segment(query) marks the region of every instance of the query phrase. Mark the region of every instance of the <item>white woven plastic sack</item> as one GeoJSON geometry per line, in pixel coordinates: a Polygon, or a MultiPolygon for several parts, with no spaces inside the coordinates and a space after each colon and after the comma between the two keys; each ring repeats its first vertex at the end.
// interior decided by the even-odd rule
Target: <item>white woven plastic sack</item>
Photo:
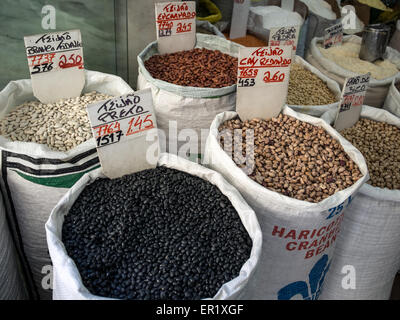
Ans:
{"type": "Polygon", "coordinates": [[[337,234],[343,217],[343,213],[353,196],[368,177],[367,167],[364,159],[360,152],[338,134],[334,129],[321,119],[298,113],[285,106],[282,113],[308,123],[322,127],[335,139],[339,141],[348,155],[358,166],[363,176],[353,186],[341,191],[318,203],[312,203],[291,198],[265,188],[248,177],[233,161],[230,156],[220,147],[217,137],[219,127],[224,121],[234,118],[237,114],[233,112],[225,112],[218,115],[212,123],[209,136],[207,140],[204,158],[204,163],[223,175],[230,183],[236,187],[256,213],[263,235],[263,244],[261,258],[254,276],[249,283],[244,298],[249,299],[318,299],[324,280],[329,268],[337,234]]]}
{"type": "Polygon", "coordinates": [[[262,39],[268,42],[270,31],[273,27],[274,28],[293,26],[302,26],[304,22],[303,18],[298,12],[294,11],[290,11],[283,9],[279,6],[267,6],[257,5],[250,7],[247,24],[247,31],[251,34],[255,35],[257,38],[262,39]]]}
{"type": "Polygon", "coordinates": [[[17,253],[15,249],[11,234],[7,223],[5,210],[3,202],[3,198],[0,194],[0,300],[18,300],[27,299],[28,296],[26,290],[21,273],[21,267],[19,263],[17,253]]]}
{"type": "MultiPolygon", "coordinates": [[[[196,26],[197,30],[202,29],[206,30],[205,31],[225,39],[225,37],[223,33],[214,25],[208,21],[206,20],[196,20],[196,26]]],[[[203,33],[205,33],[204,31],[203,33]]]]}
{"type": "Polygon", "coordinates": [[[400,75],[393,80],[391,85],[390,86],[387,97],[384,104],[384,109],[389,111],[395,115],[399,117],[400,117],[400,93],[398,89],[396,88],[395,84],[400,82],[400,75]]]}
{"type": "MultiPolygon", "coordinates": [[[[12,224],[11,228],[18,240],[18,247],[21,252],[28,275],[33,275],[34,284],[32,289],[38,293],[41,299],[51,299],[51,292],[48,288],[51,284],[49,279],[51,261],[47,251],[47,246],[44,226],[52,209],[69,188],[85,173],[99,166],[99,162],[96,151],[94,137],[67,152],[61,152],[50,150],[47,146],[29,142],[13,142],[0,135],[1,169],[1,185],[5,200],[7,210],[12,224]]],[[[29,100],[36,100],[32,94],[31,80],[17,80],[9,83],[0,93],[0,118],[4,117],[17,106],[29,100]]],[[[112,95],[126,94],[133,91],[120,77],[93,71],[85,71],[86,80],[83,93],[95,91],[112,95]]]]}
{"type": "MultiPolygon", "coordinates": [[[[220,112],[234,110],[236,103],[236,84],[228,87],[220,88],[200,88],[177,85],[153,78],[145,68],[144,62],[152,56],[158,54],[157,47],[157,42],[151,42],[138,56],[139,71],[137,85],[139,90],[147,88],[151,88],[154,108],[156,115],[158,128],[165,133],[165,139],[161,136],[159,136],[162,150],[185,157],[187,152],[196,157],[201,154],[204,147],[210,125],[216,115],[220,112]],[[189,136],[195,138],[186,142],[189,136]],[[190,147],[190,152],[184,146],[190,147]],[[174,124],[169,122],[174,120],[174,124]],[[164,146],[163,141],[166,142],[164,146]]],[[[237,57],[239,51],[240,45],[217,36],[196,33],[197,40],[196,47],[205,48],[212,50],[219,50],[224,53],[237,57]]]]}
{"type": "Polygon", "coordinates": [[[334,94],[337,102],[331,104],[321,105],[288,105],[289,107],[298,112],[303,113],[314,116],[319,117],[323,114],[329,110],[333,109],[337,109],[338,105],[341,95],[341,91],[338,83],[322,74],[321,72],[299,56],[295,55],[295,62],[299,64],[304,68],[310,71],[323,81],[334,94]]]}
{"type": "MultiPolygon", "coordinates": [[[[320,46],[324,38],[313,38],[306,59],[309,63],[315,67],[328,77],[338,82],[341,87],[343,87],[346,78],[357,76],[358,74],[345,69],[323,56],[319,48],[318,43],[320,46]]],[[[379,80],[371,78],[369,84],[368,90],[367,90],[364,102],[367,105],[378,107],[382,107],[386,98],[390,86],[395,76],[399,75],[400,73],[398,73],[394,76],[379,80]]],[[[396,65],[399,70],[400,68],[400,53],[392,48],[391,47],[387,47],[385,58],[389,60],[396,65]]],[[[352,35],[350,36],[344,36],[343,41],[345,42],[349,41],[350,42],[361,44],[361,38],[357,36],[352,35]]]]}
{"type": "MultiPolygon", "coordinates": [[[[400,190],[390,190],[386,188],[374,187],[366,183],[362,187],[348,208],[342,224],[342,229],[338,238],[330,273],[327,278],[321,298],[326,300],[337,299],[374,299],[389,299],[396,274],[400,267],[400,190]],[[342,274],[342,269],[346,266],[353,266],[355,273],[355,289],[342,287],[342,281],[346,282],[345,275],[352,276],[346,268],[342,274]]],[[[388,123],[400,127],[400,119],[387,111],[363,105],[361,117],[388,123]]],[[[321,117],[326,121],[331,124],[335,118],[335,113],[329,112],[321,117]]]]}
{"type": "MultiPolygon", "coordinates": [[[[61,237],[64,218],[84,188],[98,178],[104,178],[101,167],[83,176],[60,201],[54,208],[46,225],[47,240],[50,253],[54,268],[54,283],[53,298],[58,300],[83,299],[108,299],[103,297],[92,295],[83,284],[81,277],[74,261],[68,256],[61,237]]],[[[250,208],[236,189],[226,182],[226,180],[218,173],[192,162],[174,155],[163,153],[159,160],[158,165],[176,169],[202,178],[217,186],[221,191],[225,195],[230,199],[237,212],[253,243],[253,245],[249,259],[243,265],[238,276],[223,285],[212,299],[220,300],[239,298],[248,281],[252,277],[261,253],[262,237],[261,230],[254,211],[250,208]]]]}

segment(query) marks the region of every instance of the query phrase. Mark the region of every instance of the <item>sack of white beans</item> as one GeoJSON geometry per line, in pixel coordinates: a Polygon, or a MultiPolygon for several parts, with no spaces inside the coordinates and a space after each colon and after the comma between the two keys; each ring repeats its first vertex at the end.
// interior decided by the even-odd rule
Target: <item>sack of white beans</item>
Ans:
{"type": "MultiPolygon", "coordinates": [[[[93,241],[89,250],[85,251],[71,249],[70,229],[64,227],[70,215],[74,215],[74,209],[81,198],[89,196],[85,189],[106,180],[101,168],[86,174],[64,195],[52,211],[46,225],[47,241],[54,268],[54,284],[53,299],[58,300],[85,300],[118,298],[123,299],[138,299],[143,292],[142,299],[159,299],[168,296],[168,299],[179,300],[187,296],[181,292],[190,293],[189,297],[193,297],[194,292],[203,291],[204,286],[213,287],[211,296],[204,296],[206,290],[200,294],[200,298],[223,300],[240,298],[249,280],[253,276],[261,254],[262,236],[259,223],[254,212],[236,189],[229,184],[220,174],[200,165],[173,155],[164,153],[160,157],[157,166],[175,170],[175,176],[165,170],[156,176],[154,169],[136,173],[134,179],[137,188],[141,188],[140,181],[144,179],[148,184],[159,183],[156,189],[164,197],[174,193],[173,186],[180,183],[176,175],[183,172],[186,176],[185,181],[191,180],[182,194],[176,194],[181,200],[198,187],[202,209],[195,207],[183,214],[179,212],[180,208],[186,208],[188,200],[175,201],[173,205],[159,204],[163,209],[157,210],[157,204],[151,204],[150,213],[145,212],[146,205],[141,206],[137,202],[143,200],[149,206],[151,201],[159,201],[154,198],[150,200],[143,195],[139,198],[120,194],[122,202],[130,203],[129,214],[111,210],[110,216],[129,215],[130,225],[124,227],[118,236],[105,232],[102,244],[97,246],[93,241]],[[218,206],[216,212],[206,188],[219,188],[212,193],[218,198],[218,190],[226,199],[226,203],[233,207],[235,220],[218,206]],[[99,267],[81,261],[89,256],[91,249],[97,255],[100,251],[104,258],[97,263],[106,267],[99,267]],[[107,254],[109,244],[123,243],[123,254],[110,259],[111,254],[107,254]],[[148,243],[140,255],[136,250],[141,247],[137,243],[142,237],[147,235],[148,227],[153,235],[147,239],[155,242],[153,247],[148,243]],[[239,271],[220,282],[223,286],[214,285],[212,280],[225,273],[233,266],[239,271]],[[232,250],[242,250],[245,245],[243,231],[249,239],[247,257],[241,256],[240,263],[232,250]],[[133,208],[138,210],[149,219],[146,223],[137,221],[133,208]],[[207,230],[206,239],[190,229],[207,230]],[[139,227],[144,232],[129,236],[129,232],[139,227]],[[199,182],[193,183],[192,178],[204,180],[200,189],[199,182]],[[180,223],[177,227],[174,216],[180,215],[180,223]],[[89,278],[87,269],[97,270],[89,278]],[[204,248],[199,248],[197,243],[209,243],[204,248]],[[221,263],[224,254],[230,263],[221,263]],[[221,245],[230,245],[232,249],[225,248],[221,249],[221,245]],[[160,223],[167,233],[157,228],[160,223]],[[157,262],[157,258],[164,257],[161,264],[157,262]],[[182,298],[174,298],[173,291],[182,298]],[[173,222],[169,225],[164,219],[169,219],[173,222]],[[179,255],[174,254],[176,248],[179,248],[179,255]],[[241,223],[240,233],[238,228],[237,222],[241,223]],[[70,256],[74,250],[75,260],[70,256]],[[212,217],[215,213],[221,220],[212,217]],[[225,223],[229,230],[222,228],[225,223]],[[203,272],[205,264],[208,272],[203,272]],[[118,276],[123,272],[123,280],[118,276]],[[169,281],[164,281],[166,273],[169,281]],[[217,221],[213,226],[208,224],[217,221]],[[107,279],[105,284],[101,279],[107,279]],[[128,239],[129,244],[123,240],[128,239]]],[[[94,219],[105,212],[99,209],[94,216],[85,210],[85,224],[91,227],[83,231],[79,226],[79,216],[74,216],[74,237],[79,238],[76,234],[92,234],[93,238],[97,231],[92,224],[94,219]]],[[[129,176],[117,179],[119,185],[128,185],[129,176]]],[[[97,184],[98,193],[103,189],[97,184]]],[[[136,188],[132,184],[128,191],[136,188]]],[[[151,197],[154,187],[147,196],[151,197]]],[[[111,249],[120,252],[121,248],[111,249]]],[[[97,240],[102,236],[96,235],[97,240]]],[[[198,200],[191,198],[194,202],[198,200]]]]}
{"type": "Polygon", "coordinates": [[[288,96],[288,106],[298,112],[314,116],[319,117],[329,110],[337,108],[341,95],[341,91],[338,83],[326,76],[317,69],[302,58],[296,55],[291,69],[288,96]],[[297,65],[306,70],[297,69],[297,65]],[[307,105],[304,101],[307,101],[307,105]]]}
{"type": "MultiPolygon", "coordinates": [[[[279,117],[263,123],[255,132],[254,155],[261,154],[266,157],[262,161],[258,156],[251,160],[251,132],[249,132],[249,150],[246,143],[246,159],[249,153],[250,157],[243,170],[231,159],[232,150],[225,151],[221,148],[219,128],[225,121],[233,119],[238,115],[234,112],[225,112],[218,115],[212,123],[206,145],[204,160],[204,164],[221,173],[230,183],[236,187],[256,213],[263,235],[262,253],[258,267],[246,290],[245,299],[318,299],[325,277],[328,272],[337,234],[345,211],[353,196],[368,177],[367,166],[361,153],[338,134],[335,130],[320,119],[296,112],[286,106],[279,117]],[[260,175],[263,171],[267,172],[269,177],[260,175]],[[331,148],[323,145],[328,142],[331,148]],[[291,139],[303,140],[303,143],[291,139]],[[272,187],[263,187],[269,183],[272,187]],[[278,168],[284,166],[283,170],[278,168]]],[[[262,120],[254,119],[255,124],[262,120]]],[[[238,157],[242,155],[243,145],[238,157]]],[[[244,124],[244,128],[248,128],[249,124],[244,124]]],[[[238,131],[241,140],[242,131],[238,131]]]]}
{"type": "Polygon", "coordinates": [[[400,117],[400,75],[393,80],[393,81],[389,89],[384,105],[384,109],[389,111],[395,115],[399,117],[400,117]]]}
{"type": "MultiPolygon", "coordinates": [[[[362,186],[349,207],[342,223],[342,229],[338,238],[330,273],[327,277],[321,299],[363,299],[389,299],[394,279],[400,266],[400,189],[391,189],[400,185],[399,167],[400,165],[399,138],[395,138],[394,131],[387,133],[385,127],[372,127],[372,123],[366,123],[365,132],[355,140],[364,145],[363,149],[370,154],[364,154],[367,161],[371,161],[371,166],[379,165],[370,169],[371,180],[362,186]],[[380,187],[371,185],[371,183],[384,184],[380,187]],[[377,152],[376,148],[383,148],[377,152]],[[389,187],[382,187],[387,183],[389,187]]],[[[367,119],[392,125],[400,128],[400,119],[387,111],[367,106],[363,106],[360,119],[367,119]]],[[[335,112],[328,112],[321,117],[329,123],[333,123],[335,116],[335,112]]],[[[400,129],[396,133],[400,138],[400,129]]],[[[350,133],[344,132],[345,137],[350,133]]]]}
{"type": "Polygon", "coordinates": [[[358,55],[361,45],[361,38],[357,36],[352,35],[343,37],[343,45],[326,49],[322,47],[323,38],[314,38],[311,43],[310,49],[307,55],[306,60],[324,74],[328,77],[336,81],[342,87],[347,77],[352,77],[369,72],[371,72],[371,77],[364,101],[365,104],[376,107],[382,107],[386,98],[389,88],[394,78],[400,74],[400,53],[391,47],[387,47],[384,61],[379,61],[372,63],[359,59],[358,55]]]}
{"type": "Polygon", "coordinates": [[[20,263],[18,259],[18,255],[14,245],[11,233],[8,226],[2,195],[0,193],[0,300],[20,300],[28,298],[27,287],[26,289],[20,263]]]}
{"type": "Polygon", "coordinates": [[[93,71],[85,71],[85,85],[81,98],[66,99],[53,104],[41,104],[34,98],[30,79],[11,81],[0,93],[0,121],[1,185],[9,218],[12,224],[11,228],[17,240],[17,245],[23,256],[24,267],[33,280],[32,291],[42,299],[51,299],[51,261],[48,253],[44,226],[52,209],[69,188],[85,173],[100,166],[86,111],[86,104],[113,96],[125,94],[134,91],[120,77],[93,71]]]}

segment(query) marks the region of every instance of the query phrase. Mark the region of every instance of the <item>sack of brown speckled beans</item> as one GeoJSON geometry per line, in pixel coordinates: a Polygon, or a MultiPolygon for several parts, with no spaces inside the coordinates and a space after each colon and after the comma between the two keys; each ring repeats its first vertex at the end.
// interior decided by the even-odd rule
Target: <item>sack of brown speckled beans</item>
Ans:
{"type": "Polygon", "coordinates": [[[26,275],[33,275],[28,280],[33,296],[51,300],[51,262],[48,252],[44,225],[53,207],[67,191],[83,174],[100,166],[96,151],[96,145],[91,133],[90,123],[87,117],[86,105],[95,102],[133,91],[120,77],[93,71],[85,71],[85,86],[81,97],[66,99],[54,103],[44,104],[37,101],[32,92],[31,80],[19,80],[10,82],[0,93],[0,125],[1,185],[9,220],[18,243],[17,247],[22,255],[26,275]]]}
{"type": "Polygon", "coordinates": [[[278,117],[267,120],[255,119],[248,121],[241,121],[235,112],[227,112],[219,114],[212,123],[205,150],[204,163],[220,173],[232,184],[236,187],[256,213],[263,233],[263,242],[261,258],[254,277],[249,284],[245,299],[318,299],[326,275],[328,271],[343,215],[353,196],[368,177],[367,165],[361,153],[321,119],[299,113],[286,106],[278,117]]]}
{"type": "MultiPolygon", "coordinates": [[[[395,275],[400,267],[400,143],[400,119],[387,111],[363,105],[360,119],[353,127],[343,130],[340,134],[356,147],[365,157],[369,170],[370,180],[362,186],[349,207],[344,218],[335,251],[335,258],[331,267],[331,272],[327,279],[322,298],[327,299],[374,299],[389,300],[395,275]],[[353,265],[357,273],[356,289],[346,290],[340,285],[343,275],[341,271],[344,265],[353,265]]],[[[333,123],[336,115],[334,112],[329,112],[321,117],[329,123],[333,123]]]]}
{"type": "Polygon", "coordinates": [[[341,91],[338,83],[327,77],[314,67],[299,56],[295,56],[294,60],[291,65],[287,101],[288,106],[298,112],[319,117],[326,112],[332,109],[337,109],[338,104],[341,96],[341,91]]]}
{"type": "Polygon", "coordinates": [[[157,42],[150,43],[138,56],[139,72],[137,85],[139,89],[152,88],[154,109],[156,114],[158,129],[163,132],[159,136],[162,149],[195,161],[203,152],[210,124],[218,113],[235,110],[236,97],[237,59],[240,45],[217,36],[197,33],[196,37],[197,41],[195,49],[163,55],[159,55],[157,48],[157,42]]]}

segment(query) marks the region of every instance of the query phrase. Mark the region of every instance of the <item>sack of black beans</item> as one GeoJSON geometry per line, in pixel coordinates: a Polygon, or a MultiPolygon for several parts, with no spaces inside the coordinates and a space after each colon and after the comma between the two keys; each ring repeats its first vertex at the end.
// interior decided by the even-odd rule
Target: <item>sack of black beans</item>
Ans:
{"type": "Polygon", "coordinates": [[[379,60],[373,63],[359,59],[359,53],[361,46],[362,39],[354,35],[349,36],[344,36],[342,45],[332,47],[325,50],[322,46],[323,38],[314,38],[311,43],[310,49],[307,55],[306,60],[328,77],[338,82],[342,88],[346,78],[364,74],[371,71],[371,76],[364,102],[367,105],[378,107],[383,107],[390,86],[394,78],[400,74],[400,53],[391,47],[387,47],[386,53],[383,61],[379,60]]]}
{"type": "Polygon", "coordinates": [[[51,263],[47,248],[44,226],[53,207],[67,191],[84,173],[100,166],[86,111],[86,104],[134,91],[120,77],[93,71],[86,71],[85,86],[81,97],[65,99],[53,104],[42,104],[34,98],[30,79],[11,81],[0,93],[0,137],[1,167],[1,185],[12,230],[17,241],[17,246],[22,253],[23,265],[35,283],[31,285],[33,294],[43,299],[51,299],[51,263]]]}
{"type": "Polygon", "coordinates": [[[221,173],[230,183],[236,187],[256,213],[263,233],[263,249],[258,267],[246,290],[245,299],[318,299],[326,274],[328,273],[335,242],[345,210],[354,195],[368,177],[367,166],[361,153],[321,119],[298,113],[286,106],[278,117],[267,120],[255,119],[243,122],[238,119],[236,112],[225,112],[218,115],[212,123],[206,145],[204,164],[221,173]]]}
{"type": "Polygon", "coordinates": [[[167,55],[158,55],[157,42],[150,43],[138,56],[139,71],[137,84],[138,90],[148,88],[152,89],[154,109],[157,117],[157,126],[163,133],[165,137],[159,136],[162,150],[185,157],[190,157],[193,161],[202,154],[210,125],[216,115],[221,112],[235,110],[236,96],[237,60],[240,45],[217,36],[197,33],[196,38],[196,48],[191,51],[185,51],[167,55]]]}
{"type": "Polygon", "coordinates": [[[400,117],[400,75],[393,80],[393,81],[389,89],[389,91],[384,104],[384,109],[389,111],[395,115],[399,117],[400,117]]]}
{"type": "Polygon", "coordinates": [[[20,300],[28,298],[28,293],[25,285],[20,263],[18,259],[18,255],[14,245],[11,233],[7,221],[2,195],[0,193],[0,300],[20,300]]]}
{"type": "Polygon", "coordinates": [[[143,171],[111,180],[105,177],[100,168],[84,175],[59,202],[53,210],[46,225],[47,241],[54,268],[53,299],[164,299],[171,300],[212,298],[217,299],[231,299],[240,298],[241,294],[257,265],[261,251],[262,235],[255,213],[246,203],[238,191],[225,181],[220,174],[190,161],[170,154],[161,154],[157,168],[143,171]]]}
{"type": "Polygon", "coordinates": [[[337,108],[341,95],[341,91],[338,83],[327,77],[314,67],[299,56],[295,56],[290,72],[290,79],[288,89],[288,95],[287,102],[288,106],[298,112],[307,114],[319,117],[329,110],[337,108]]]}
{"type": "MultiPolygon", "coordinates": [[[[362,186],[347,210],[338,239],[330,272],[327,278],[321,298],[326,299],[373,299],[389,299],[396,274],[400,267],[400,144],[400,119],[387,111],[367,106],[362,106],[361,120],[352,127],[341,132],[343,136],[359,149],[366,159],[371,179],[362,186]]],[[[329,123],[333,123],[336,113],[328,112],[321,117],[329,123]]]]}

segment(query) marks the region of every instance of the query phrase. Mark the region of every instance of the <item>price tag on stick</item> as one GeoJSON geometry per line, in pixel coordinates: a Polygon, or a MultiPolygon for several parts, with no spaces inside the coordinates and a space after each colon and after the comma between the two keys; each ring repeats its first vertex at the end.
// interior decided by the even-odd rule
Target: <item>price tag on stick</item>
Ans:
{"type": "Polygon", "coordinates": [[[187,1],[183,2],[175,2],[155,3],[155,12],[157,35],[158,50],[160,54],[164,54],[193,49],[196,42],[196,38],[195,34],[196,30],[196,5],[195,1],[187,1]]]}
{"type": "Polygon", "coordinates": [[[81,35],[80,30],[66,31],[42,34],[24,37],[26,52],[32,82],[33,94],[43,103],[51,103],[66,98],[76,97],[80,96],[85,83],[84,66],[81,35]]]}
{"type": "Polygon", "coordinates": [[[326,49],[331,47],[341,45],[343,40],[343,27],[342,22],[338,24],[334,25],[325,29],[324,42],[324,48],[326,49]]]}
{"type": "Polygon", "coordinates": [[[98,154],[103,171],[106,176],[112,179],[128,174],[156,167],[159,154],[159,142],[157,132],[156,120],[153,109],[151,89],[146,89],[118,97],[88,105],[87,110],[92,129],[93,135],[96,141],[98,154]],[[147,137],[147,135],[151,135],[151,139],[147,137]]]}
{"type": "Polygon", "coordinates": [[[287,26],[289,27],[271,28],[270,31],[269,37],[269,41],[268,45],[271,46],[292,46],[293,49],[292,53],[293,57],[296,54],[298,39],[300,28],[300,26],[287,26]]]}
{"type": "Polygon", "coordinates": [[[292,46],[270,46],[268,47],[255,47],[251,48],[247,47],[239,49],[237,90],[236,105],[236,109],[242,121],[254,118],[270,119],[279,115],[286,101],[288,89],[289,76],[292,59],[292,46]]]}
{"type": "Polygon", "coordinates": [[[361,110],[370,79],[370,73],[367,74],[349,78],[346,79],[345,86],[343,87],[341,99],[339,105],[337,114],[334,126],[337,131],[341,131],[354,125],[358,121],[360,116],[361,110]]]}

